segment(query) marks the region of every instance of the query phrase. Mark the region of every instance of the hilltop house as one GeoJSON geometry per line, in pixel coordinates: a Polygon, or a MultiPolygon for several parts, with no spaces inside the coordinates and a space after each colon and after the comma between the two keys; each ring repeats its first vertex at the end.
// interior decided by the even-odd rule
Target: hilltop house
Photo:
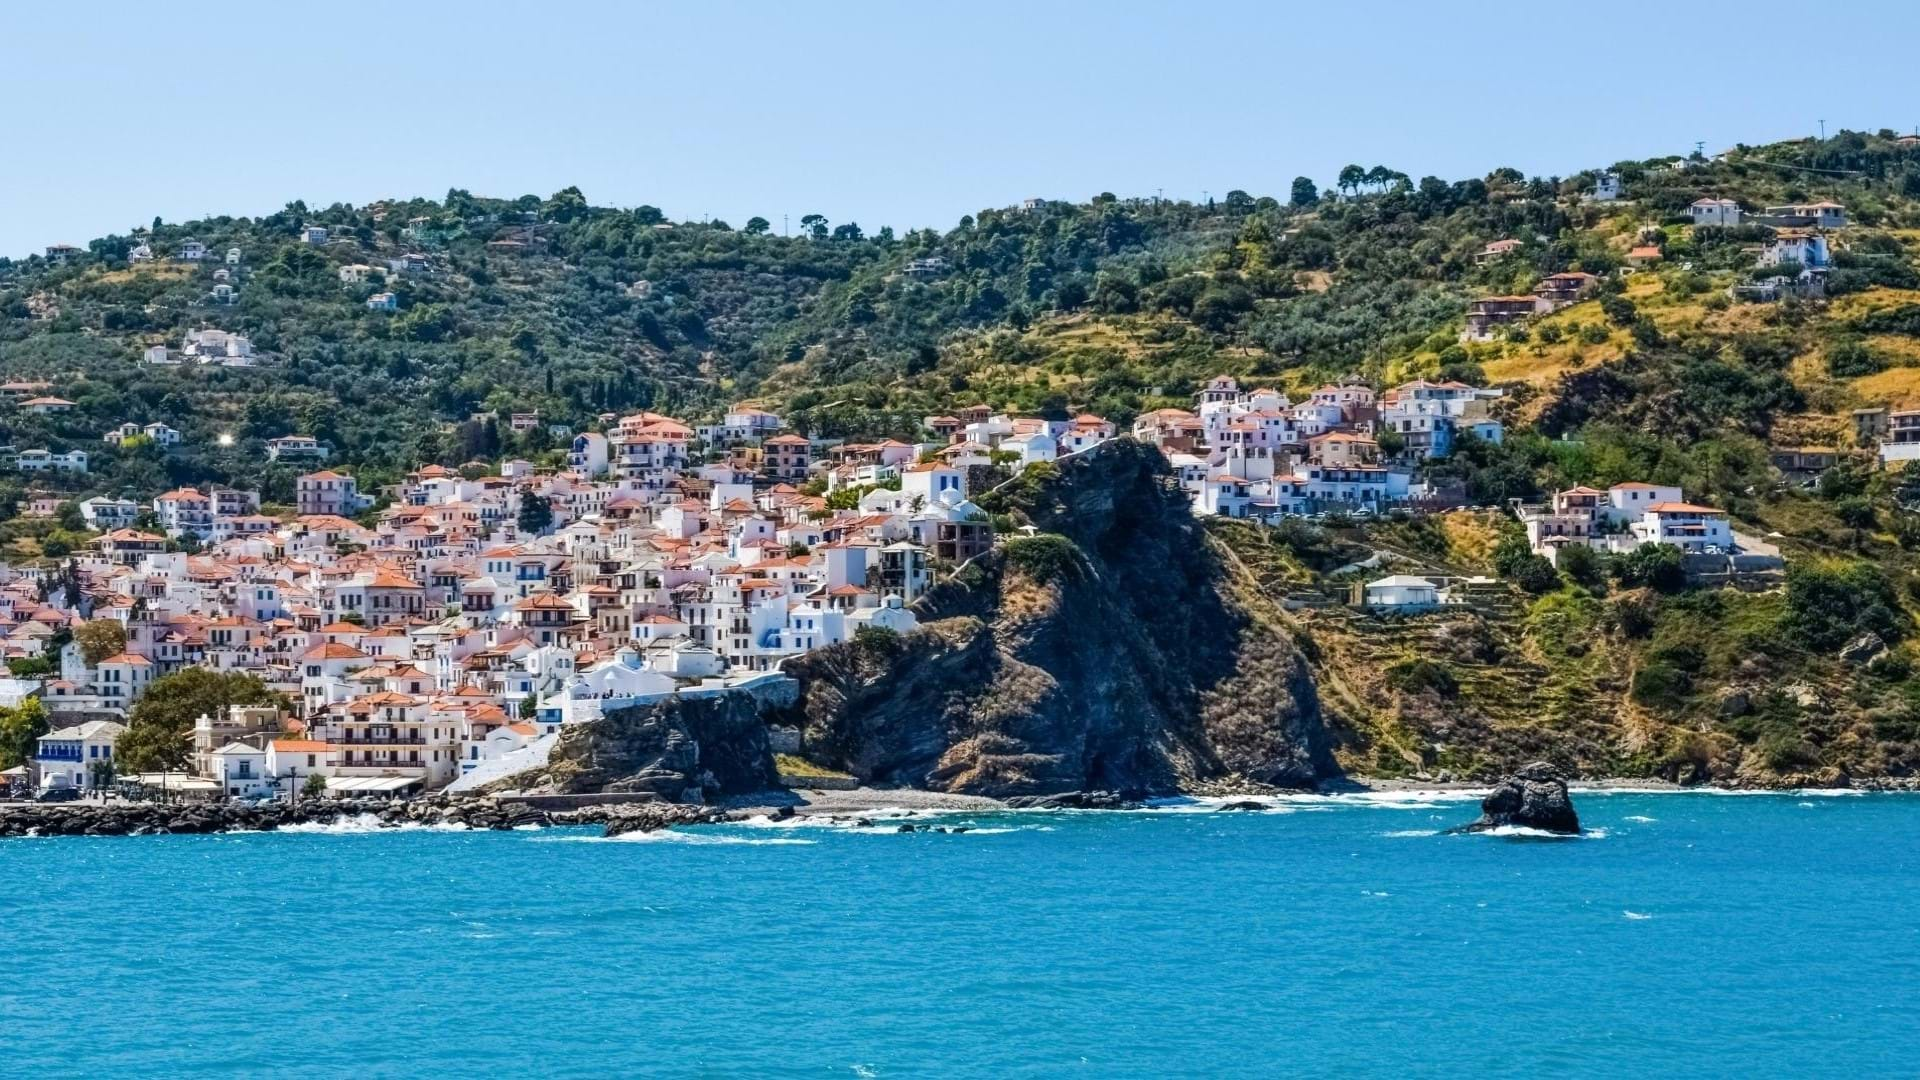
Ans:
{"type": "Polygon", "coordinates": [[[1466,316],[1466,325],[1462,335],[1462,341],[1484,342],[1493,340],[1502,328],[1524,322],[1544,309],[1544,303],[1538,296],[1487,296],[1469,303],[1466,316]]]}
{"type": "Polygon", "coordinates": [[[1735,227],[1742,223],[1742,211],[1738,203],[1731,199],[1701,198],[1689,206],[1689,213],[1695,226],[1735,227]]]}
{"type": "Polygon", "coordinates": [[[268,461],[297,460],[325,460],[329,453],[328,449],[311,436],[299,435],[289,435],[268,440],[266,444],[268,461]]]}

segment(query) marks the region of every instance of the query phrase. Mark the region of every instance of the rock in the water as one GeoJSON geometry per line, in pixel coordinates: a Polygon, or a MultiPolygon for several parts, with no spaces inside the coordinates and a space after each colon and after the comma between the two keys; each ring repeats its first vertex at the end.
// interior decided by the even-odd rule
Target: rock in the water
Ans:
{"type": "Polygon", "coordinates": [[[676,825],[709,823],[725,819],[725,814],[710,807],[680,803],[644,803],[622,806],[607,816],[603,836],[610,838],[633,832],[650,832],[676,825]]]}
{"type": "Polygon", "coordinates": [[[1580,824],[1568,793],[1566,777],[1557,767],[1545,762],[1537,762],[1525,766],[1497,786],[1482,802],[1482,816],[1476,821],[1463,827],[1463,831],[1476,832],[1511,826],[1571,835],[1580,833],[1580,824]]]}
{"type": "Polygon", "coordinates": [[[1260,812],[1270,809],[1266,804],[1252,800],[1239,800],[1225,803],[1217,807],[1217,812],[1240,811],[1245,812],[1260,812]]]}

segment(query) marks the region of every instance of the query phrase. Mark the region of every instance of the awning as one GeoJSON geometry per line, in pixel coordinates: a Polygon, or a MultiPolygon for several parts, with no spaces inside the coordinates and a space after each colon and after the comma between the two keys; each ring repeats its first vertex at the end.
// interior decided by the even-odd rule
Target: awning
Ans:
{"type": "Polygon", "coordinates": [[[353,777],[336,776],[328,779],[326,786],[329,793],[390,793],[421,785],[424,778],[396,776],[353,777]]]}

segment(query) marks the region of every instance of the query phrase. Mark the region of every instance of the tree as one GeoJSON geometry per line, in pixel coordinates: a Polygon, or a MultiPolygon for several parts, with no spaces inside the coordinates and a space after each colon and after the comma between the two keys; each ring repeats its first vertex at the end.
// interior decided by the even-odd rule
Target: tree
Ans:
{"type": "Polygon", "coordinates": [[[122,768],[134,771],[168,771],[184,767],[190,752],[190,739],[195,720],[202,714],[223,718],[233,706],[277,705],[280,699],[257,678],[236,672],[220,673],[204,668],[187,668],[154,680],[129,711],[127,729],[116,741],[115,758],[122,768]]]}
{"type": "Polygon", "coordinates": [[[1568,544],[1560,550],[1557,567],[1573,582],[1589,588],[1595,588],[1605,583],[1605,568],[1598,552],[1586,544],[1568,544]]]}
{"type": "Polygon", "coordinates": [[[82,658],[88,667],[96,667],[105,659],[123,652],[126,641],[125,627],[116,619],[96,619],[83,624],[74,634],[74,641],[80,646],[82,658]]]}
{"type": "Polygon", "coordinates": [[[1684,553],[1677,546],[1666,544],[1644,544],[1613,560],[1614,576],[1627,588],[1648,587],[1662,593],[1674,593],[1685,589],[1687,581],[1684,566],[1684,553]]]}
{"type": "Polygon", "coordinates": [[[12,708],[0,708],[0,769],[17,767],[33,756],[37,748],[37,740],[50,729],[47,710],[39,697],[28,697],[20,706],[12,708]]]}
{"type": "Polygon", "coordinates": [[[747,221],[743,229],[744,234],[757,236],[769,232],[770,224],[766,217],[754,216],[747,221]]]}
{"type": "Polygon", "coordinates": [[[1366,170],[1356,164],[1350,164],[1342,168],[1338,176],[1338,185],[1341,190],[1350,194],[1356,193],[1361,186],[1366,182],[1366,170]]]}
{"type": "Polygon", "coordinates": [[[1302,208],[1311,206],[1317,203],[1319,197],[1316,185],[1309,177],[1299,176],[1292,181],[1290,200],[1292,206],[1302,208]]]}
{"type": "Polygon", "coordinates": [[[522,491],[517,521],[519,528],[522,532],[531,535],[542,535],[550,528],[553,518],[552,508],[548,500],[530,491],[522,491]]]}
{"type": "Polygon", "coordinates": [[[1858,634],[1873,632],[1890,644],[1903,638],[1911,622],[1903,611],[1891,580],[1879,566],[1866,562],[1835,563],[1799,559],[1789,565],[1787,576],[1787,628],[1803,645],[1820,652],[1836,652],[1858,634]]]}
{"type": "Polygon", "coordinates": [[[326,791],[326,778],[318,772],[308,774],[302,786],[302,794],[308,797],[322,797],[326,791]]]}
{"type": "Polygon", "coordinates": [[[828,220],[825,216],[814,213],[805,215],[801,218],[800,223],[803,229],[815,239],[826,239],[829,235],[828,220]]]}
{"type": "Polygon", "coordinates": [[[1550,561],[1534,553],[1523,535],[1515,534],[1507,537],[1496,546],[1492,559],[1496,572],[1526,592],[1541,595],[1559,587],[1560,578],[1550,561]]]}

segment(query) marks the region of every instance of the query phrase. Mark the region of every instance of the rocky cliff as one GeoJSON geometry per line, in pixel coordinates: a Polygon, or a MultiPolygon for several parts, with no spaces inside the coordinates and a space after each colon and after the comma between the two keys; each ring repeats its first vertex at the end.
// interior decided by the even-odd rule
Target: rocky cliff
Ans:
{"type": "Polygon", "coordinates": [[[1305,786],[1334,771],[1308,666],[1266,600],[1228,570],[1153,449],[1123,440],[1055,466],[1039,466],[1008,487],[981,499],[982,505],[1036,531],[985,556],[920,602],[921,629],[901,637],[874,635],[788,662],[785,669],[802,683],[799,704],[774,719],[800,728],[806,756],[869,781],[1001,796],[1091,789],[1170,791],[1212,781],[1241,779],[1280,786],[1305,786]]]}
{"type": "Polygon", "coordinates": [[[501,781],[497,787],[569,794],[591,792],[646,792],[672,802],[700,802],[777,788],[777,778],[759,701],[751,693],[741,692],[701,698],[676,698],[657,703],[610,710],[602,718],[565,729],[542,770],[501,781]]]}

